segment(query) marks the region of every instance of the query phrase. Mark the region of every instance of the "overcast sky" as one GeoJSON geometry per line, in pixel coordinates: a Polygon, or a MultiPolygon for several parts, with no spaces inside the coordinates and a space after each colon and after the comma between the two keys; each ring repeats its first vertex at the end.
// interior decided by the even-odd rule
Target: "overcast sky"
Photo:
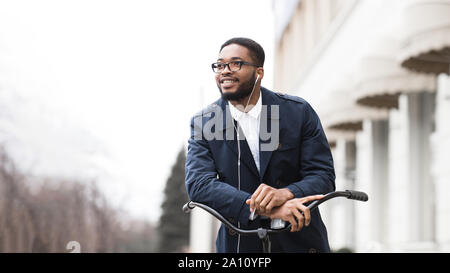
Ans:
{"type": "Polygon", "coordinates": [[[264,86],[271,88],[273,76],[273,26],[271,0],[137,1],[113,0],[41,1],[0,0],[0,140],[22,168],[34,174],[98,180],[102,189],[114,204],[129,212],[131,216],[158,221],[164,186],[177,153],[186,143],[189,136],[189,119],[195,112],[220,97],[209,65],[216,60],[220,44],[232,37],[241,36],[253,38],[265,48],[266,56],[264,86]]]}

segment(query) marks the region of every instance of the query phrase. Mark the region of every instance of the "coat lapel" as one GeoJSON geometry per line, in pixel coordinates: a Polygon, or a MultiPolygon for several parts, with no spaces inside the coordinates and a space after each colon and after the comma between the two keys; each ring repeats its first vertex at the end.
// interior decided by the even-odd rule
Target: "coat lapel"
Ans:
{"type": "Polygon", "coordinates": [[[262,108],[260,122],[260,133],[259,131],[260,139],[260,177],[263,178],[268,166],[271,157],[274,150],[278,148],[279,140],[280,125],[279,104],[275,99],[274,95],[270,93],[267,89],[261,87],[262,103],[262,108]]]}

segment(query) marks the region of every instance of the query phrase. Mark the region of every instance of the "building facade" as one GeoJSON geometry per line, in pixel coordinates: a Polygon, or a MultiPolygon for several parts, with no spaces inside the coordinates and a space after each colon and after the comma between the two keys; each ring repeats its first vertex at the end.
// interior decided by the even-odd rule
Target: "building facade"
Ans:
{"type": "Polygon", "coordinates": [[[387,1],[355,0],[302,0],[298,1],[273,1],[276,24],[275,89],[305,98],[319,114],[333,153],[336,171],[336,189],[353,189],[365,191],[369,196],[369,203],[359,203],[342,200],[333,200],[323,205],[321,209],[328,230],[331,247],[335,250],[345,248],[359,252],[433,252],[450,250],[450,211],[449,192],[450,174],[444,157],[450,152],[450,122],[446,120],[450,113],[450,1],[412,0],[387,1]]]}

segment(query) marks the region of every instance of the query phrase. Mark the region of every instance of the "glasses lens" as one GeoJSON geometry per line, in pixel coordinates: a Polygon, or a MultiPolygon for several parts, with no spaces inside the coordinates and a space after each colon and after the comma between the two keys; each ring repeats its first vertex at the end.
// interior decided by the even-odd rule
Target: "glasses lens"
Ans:
{"type": "Polygon", "coordinates": [[[234,71],[239,71],[241,68],[242,62],[238,61],[233,61],[235,62],[230,62],[229,65],[231,71],[236,72],[234,71]]]}
{"type": "Polygon", "coordinates": [[[217,73],[218,72],[222,71],[223,70],[225,65],[221,63],[213,63],[212,66],[213,71],[217,73]]]}

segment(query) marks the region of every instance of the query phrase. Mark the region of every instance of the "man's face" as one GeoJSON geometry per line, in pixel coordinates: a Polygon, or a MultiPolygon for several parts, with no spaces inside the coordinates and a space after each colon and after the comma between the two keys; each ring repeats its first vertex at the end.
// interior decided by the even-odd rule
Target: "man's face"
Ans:
{"type": "MultiPolygon", "coordinates": [[[[231,72],[227,66],[223,71],[216,73],[215,80],[223,99],[236,101],[249,96],[254,86],[256,78],[256,67],[244,64],[239,71],[231,72]]],[[[236,44],[230,44],[222,49],[219,55],[217,62],[222,63],[228,63],[232,61],[242,61],[252,63],[254,63],[247,48],[236,44]]]]}

